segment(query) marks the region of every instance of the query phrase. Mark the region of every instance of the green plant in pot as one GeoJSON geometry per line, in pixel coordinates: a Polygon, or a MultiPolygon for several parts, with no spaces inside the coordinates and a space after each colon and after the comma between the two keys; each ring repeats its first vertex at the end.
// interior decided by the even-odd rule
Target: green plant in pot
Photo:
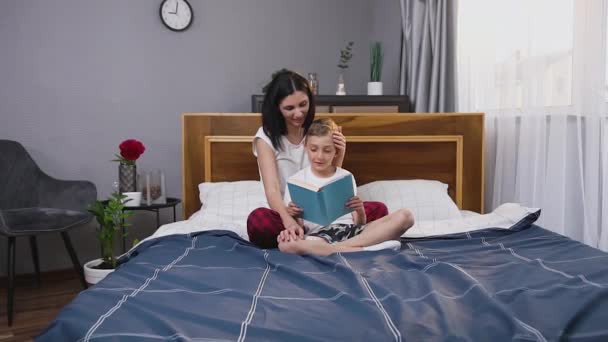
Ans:
{"type": "Polygon", "coordinates": [[[101,259],[91,261],[85,264],[85,277],[88,283],[93,284],[100,280],[113,270],[116,266],[116,258],[114,254],[114,242],[116,237],[119,236],[123,229],[129,225],[125,220],[132,215],[133,211],[124,210],[126,196],[118,193],[113,193],[107,201],[95,201],[87,210],[94,215],[99,225],[97,229],[97,237],[100,244],[101,254],[101,259]],[[106,272],[94,272],[94,270],[103,270],[106,272]]]}
{"type": "Polygon", "coordinates": [[[383,53],[382,46],[381,42],[372,42],[370,49],[370,80],[367,87],[368,91],[368,95],[383,95],[383,88],[381,80],[382,69],[383,63],[383,53]]]}

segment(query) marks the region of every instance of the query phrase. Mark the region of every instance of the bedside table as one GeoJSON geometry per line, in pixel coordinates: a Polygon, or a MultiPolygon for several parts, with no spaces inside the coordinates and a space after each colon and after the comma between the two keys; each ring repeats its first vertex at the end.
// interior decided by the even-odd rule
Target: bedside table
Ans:
{"type": "MultiPolygon", "coordinates": [[[[172,197],[166,197],[166,204],[152,204],[148,206],[142,201],[141,206],[125,206],[123,210],[138,211],[150,211],[156,213],[156,229],[160,228],[160,209],[167,208],[173,208],[173,222],[176,222],[176,206],[181,203],[181,199],[172,197]]],[[[123,253],[126,252],[126,242],[125,229],[123,226],[122,233],[123,237],[122,242],[123,253]]]]}

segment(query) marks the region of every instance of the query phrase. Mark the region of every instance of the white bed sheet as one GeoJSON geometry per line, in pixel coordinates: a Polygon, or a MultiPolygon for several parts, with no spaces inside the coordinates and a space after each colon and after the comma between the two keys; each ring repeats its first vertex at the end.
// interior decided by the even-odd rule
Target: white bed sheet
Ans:
{"type": "MultiPolygon", "coordinates": [[[[462,233],[489,228],[509,229],[530,214],[540,210],[536,208],[528,208],[516,203],[507,203],[500,206],[490,213],[482,215],[471,211],[463,211],[463,217],[459,219],[455,219],[431,221],[417,221],[414,226],[407,231],[403,236],[409,238],[417,238],[462,233]]],[[[246,222],[237,223],[233,222],[224,224],[210,223],[204,221],[199,211],[194,214],[187,220],[166,224],[160,227],[154,234],[139,243],[149,240],[164,236],[176,234],[187,234],[201,231],[216,230],[226,230],[234,232],[242,238],[248,240],[246,228],[246,222]]]]}

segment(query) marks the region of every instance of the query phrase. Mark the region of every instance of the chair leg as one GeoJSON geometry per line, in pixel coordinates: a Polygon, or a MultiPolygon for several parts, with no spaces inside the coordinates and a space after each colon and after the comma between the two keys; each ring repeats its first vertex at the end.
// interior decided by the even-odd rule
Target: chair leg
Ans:
{"type": "Polygon", "coordinates": [[[75,270],[79,275],[80,280],[82,285],[84,289],[88,288],[88,286],[85,280],[84,275],[83,269],[80,264],[76,254],[73,248],[71,241],[67,232],[61,232],[62,237],[71,259],[75,270]]]}
{"type": "Polygon", "coordinates": [[[7,267],[8,271],[8,281],[7,304],[7,308],[8,326],[12,326],[13,318],[14,288],[15,290],[15,253],[16,237],[8,237],[8,263],[7,267]]]}
{"type": "Polygon", "coordinates": [[[30,247],[36,275],[36,283],[38,288],[40,288],[41,284],[40,266],[39,261],[38,247],[37,244],[36,236],[30,236],[30,247]]]}

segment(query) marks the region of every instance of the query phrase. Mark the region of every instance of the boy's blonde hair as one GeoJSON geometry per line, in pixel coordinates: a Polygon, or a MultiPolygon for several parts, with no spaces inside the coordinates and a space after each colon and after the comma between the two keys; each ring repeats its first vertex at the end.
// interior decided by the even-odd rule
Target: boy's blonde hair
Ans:
{"type": "Polygon", "coordinates": [[[338,131],[338,125],[330,118],[321,118],[319,119],[315,119],[312,123],[308,130],[306,135],[307,137],[312,136],[320,137],[332,134],[334,131],[338,131]]]}

